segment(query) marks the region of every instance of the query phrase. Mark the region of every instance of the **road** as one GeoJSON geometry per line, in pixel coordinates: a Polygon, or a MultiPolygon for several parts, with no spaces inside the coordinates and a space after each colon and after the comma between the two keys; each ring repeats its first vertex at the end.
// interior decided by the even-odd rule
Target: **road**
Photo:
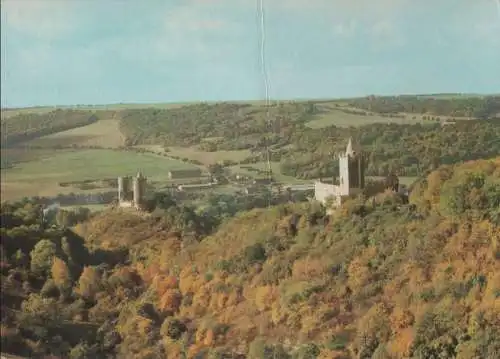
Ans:
{"type": "Polygon", "coordinates": [[[288,188],[293,191],[300,191],[313,190],[314,188],[314,183],[308,183],[304,184],[283,184],[282,186],[285,191],[288,188]]]}

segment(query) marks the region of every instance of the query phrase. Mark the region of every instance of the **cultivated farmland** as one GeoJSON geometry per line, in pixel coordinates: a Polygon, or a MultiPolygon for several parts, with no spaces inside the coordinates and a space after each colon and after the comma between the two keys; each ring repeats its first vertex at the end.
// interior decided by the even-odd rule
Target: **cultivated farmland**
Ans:
{"type": "Polygon", "coordinates": [[[5,200],[27,196],[46,196],[75,191],[75,189],[59,187],[58,183],[65,182],[102,179],[103,178],[111,178],[122,175],[135,175],[139,169],[149,178],[154,181],[166,180],[168,172],[172,170],[194,168],[192,164],[167,158],[149,153],[141,153],[98,149],[72,150],[56,151],[41,157],[36,161],[17,163],[11,168],[2,171],[2,199],[5,200]]]}

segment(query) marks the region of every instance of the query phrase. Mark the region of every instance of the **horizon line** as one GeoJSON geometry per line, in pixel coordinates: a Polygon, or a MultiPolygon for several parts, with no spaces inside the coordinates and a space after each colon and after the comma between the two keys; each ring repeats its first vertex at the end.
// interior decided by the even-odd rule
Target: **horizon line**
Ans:
{"type": "Polygon", "coordinates": [[[198,100],[175,102],[122,102],[90,104],[49,105],[14,106],[12,107],[0,107],[1,111],[27,110],[32,109],[69,109],[81,107],[86,107],[91,108],[96,107],[119,106],[136,106],[140,105],[144,106],[165,105],[191,105],[205,103],[207,104],[232,103],[271,102],[271,106],[274,103],[300,101],[298,102],[311,101],[325,102],[334,101],[342,101],[358,99],[369,97],[426,97],[449,96],[474,97],[489,97],[500,96],[500,93],[475,93],[455,92],[457,93],[445,92],[441,93],[411,93],[389,94],[372,94],[349,97],[327,98],[303,97],[276,99],[251,99],[229,100],[198,100]]]}

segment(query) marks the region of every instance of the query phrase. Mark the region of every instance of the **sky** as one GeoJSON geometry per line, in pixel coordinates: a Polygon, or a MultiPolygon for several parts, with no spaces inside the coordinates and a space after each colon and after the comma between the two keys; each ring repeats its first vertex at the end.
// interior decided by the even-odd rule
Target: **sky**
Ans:
{"type": "Polygon", "coordinates": [[[260,0],[1,0],[1,107],[13,107],[91,104],[251,100],[266,99],[266,92],[273,100],[304,98],[334,98],[372,95],[431,93],[500,93],[500,0],[262,0],[265,32],[261,33],[260,0]],[[264,52],[260,48],[264,38],[264,52]]]}

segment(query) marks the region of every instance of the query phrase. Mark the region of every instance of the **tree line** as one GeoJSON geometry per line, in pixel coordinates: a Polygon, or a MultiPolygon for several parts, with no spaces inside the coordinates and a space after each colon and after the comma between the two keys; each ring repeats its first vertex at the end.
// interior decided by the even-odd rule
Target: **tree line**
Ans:
{"type": "Polygon", "coordinates": [[[470,117],[480,119],[498,117],[500,110],[500,96],[466,97],[443,98],[428,96],[367,96],[349,101],[350,106],[372,112],[384,114],[395,113],[407,113],[424,114],[453,117],[470,117]]]}
{"type": "Polygon", "coordinates": [[[43,136],[67,130],[78,127],[86,126],[95,122],[99,119],[95,114],[89,111],[77,110],[67,110],[57,109],[47,113],[38,114],[36,113],[23,113],[10,117],[2,118],[1,122],[2,130],[2,147],[15,145],[15,144],[34,139],[43,136]]]}

